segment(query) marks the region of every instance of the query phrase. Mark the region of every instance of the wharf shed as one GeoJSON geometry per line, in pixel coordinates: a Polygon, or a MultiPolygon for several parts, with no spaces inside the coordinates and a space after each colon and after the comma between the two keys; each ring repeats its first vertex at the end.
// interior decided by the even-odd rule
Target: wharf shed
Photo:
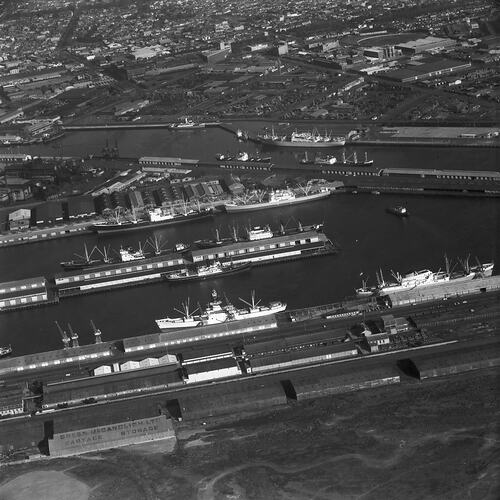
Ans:
{"type": "Polygon", "coordinates": [[[277,328],[277,319],[272,315],[267,317],[240,320],[221,324],[209,325],[160,333],[156,333],[142,336],[128,338],[123,340],[124,350],[127,354],[151,351],[160,349],[184,346],[191,344],[196,344],[207,340],[222,339],[232,336],[253,336],[264,330],[277,328]]]}
{"type": "MultiPolygon", "coordinates": [[[[385,366],[383,365],[368,367],[359,364],[354,367],[352,363],[341,363],[325,367],[320,367],[318,371],[310,372],[296,372],[291,375],[291,382],[295,390],[297,401],[337,394],[356,391],[380,386],[396,384],[400,383],[400,376],[397,370],[394,366],[385,366]]],[[[366,359],[361,362],[366,364],[366,359]]]]}
{"type": "Polygon", "coordinates": [[[311,364],[328,362],[358,356],[358,349],[352,342],[347,344],[333,345],[316,347],[308,349],[298,349],[278,354],[258,356],[251,358],[249,362],[252,373],[260,373],[268,371],[291,369],[296,367],[311,364]]]}
{"type": "Polygon", "coordinates": [[[192,383],[238,376],[242,374],[241,370],[234,358],[225,357],[225,358],[199,362],[186,365],[187,378],[186,376],[185,380],[186,383],[192,383]]]}
{"type": "Polygon", "coordinates": [[[89,293],[109,288],[122,287],[150,281],[162,279],[162,275],[165,270],[170,270],[185,265],[186,263],[185,259],[177,254],[168,254],[155,257],[144,259],[138,261],[106,265],[87,269],[83,271],[68,272],[58,274],[53,278],[58,289],[60,297],[89,293]]]}
{"type": "Polygon", "coordinates": [[[476,278],[471,280],[454,283],[453,281],[395,292],[388,294],[392,306],[400,306],[438,300],[452,300],[455,298],[463,298],[464,296],[477,294],[500,290],[500,276],[492,276],[484,278],[476,278]]]}
{"type": "Polygon", "coordinates": [[[233,415],[239,412],[253,411],[287,404],[286,395],[278,382],[249,379],[245,379],[232,383],[221,382],[208,387],[192,388],[188,391],[179,391],[175,395],[179,402],[182,417],[186,419],[203,419],[215,416],[229,414],[233,415]]]}
{"type": "Polygon", "coordinates": [[[476,345],[473,344],[465,350],[460,342],[462,349],[449,352],[442,352],[420,353],[413,355],[407,360],[403,360],[399,363],[408,373],[417,377],[421,380],[467,372],[480,369],[500,366],[500,341],[489,342],[476,345]]]}
{"type": "Polygon", "coordinates": [[[229,260],[236,262],[258,262],[278,260],[302,256],[311,255],[328,249],[333,246],[329,239],[324,233],[316,231],[305,230],[294,234],[279,236],[261,240],[236,242],[223,247],[194,250],[191,253],[193,262],[196,263],[212,261],[216,259],[229,260]]]}
{"type": "Polygon", "coordinates": [[[0,283],[0,311],[15,308],[36,304],[48,301],[48,295],[47,282],[44,276],[8,282],[0,283]]]}
{"type": "Polygon", "coordinates": [[[57,369],[66,370],[70,367],[75,366],[79,366],[83,363],[93,368],[102,365],[104,360],[112,360],[117,356],[118,352],[114,343],[108,342],[104,342],[97,344],[92,344],[33,354],[18,357],[2,359],[0,361],[0,377],[11,375],[29,374],[30,376],[37,372],[49,371],[57,369]]]}

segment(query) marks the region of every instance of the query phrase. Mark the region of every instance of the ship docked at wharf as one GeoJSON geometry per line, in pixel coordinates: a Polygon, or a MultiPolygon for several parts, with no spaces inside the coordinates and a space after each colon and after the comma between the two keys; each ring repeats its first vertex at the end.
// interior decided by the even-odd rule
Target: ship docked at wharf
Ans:
{"type": "Polygon", "coordinates": [[[229,262],[222,262],[216,261],[207,265],[186,267],[177,271],[169,272],[164,275],[165,280],[171,283],[176,283],[190,281],[201,281],[214,279],[251,270],[251,263],[240,263],[236,264],[229,262]]]}
{"type": "Polygon", "coordinates": [[[313,158],[309,158],[307,151],[305,152],[303,157],[298,161],[302,165],[328,165],[369,167],[373,165],[374,161],[372,159],[368,159],[368,155],[366,151],[363,160],[359,160],[356,151],[351,156],[347,157],[345,152],[343,149],[340,159],[332,155],[317,155],[313,158]]]}
{"type": "Polygon", "coordinates": [[[131,258],[114,263],[65,272],[57,275],[53,279],[59,298],[148,283],[164,280],[168,273],[220,263],[228,271],[243,270],[237,266],[244,264],[261,265],[335,254],[339,251],[338,246],[330,240],[323,231],[323,226],[319,224],[306,226],[299,223],[296,227],[286,229],[283,225],[275,232],[268,226],[260,226],[247,229],[243,237],[235,231],[231,237],[223,238],[217,236],[217,240],[199,240],[190,244],[179,243],[171,249],[156,251],[154,256],[143,256],[143,250],[121,249],[131,258]]]}
{"type": "Polygon", "coordinates": [[[212,209],[197,208],[196,210],[185,207],[183,211],[179,212],[171,207],[157,207],[145,211],[146,218],[137,218],[133,213],[130,218],[126,218],[117,211],[114,216],[105,221],[93,224],[90,229],[99,234],[104,234],[117,233],[135,230],[140,230],[182,223],[189,222],[213,216],[212,209]]]}
{"type": "Polygon", "coordinates": [[[176,310],[182,316],[173,318],[168,317],[161,319],[155,320],[159,328],[163,331],[168,331],[174,329],[190,328],[244,320],[257,318],[281,312],[286,309],[287,304],[279,301],[275,301],[271,302],[267,305],[260,305],[261,300],[255,301],[255,292],[252,292],[250,303],[240,298],[246,307],[239,309],[234,306],[226,298],[225,302],[219,299],[217,292],[213,289],[212,294],[212,299],[205,308],[199,307],[193,311],[190,311],[189,304],[189,300],[183,303],[183,310],[176,310]]]}
{"type": "Polygon", "coordinates": [[[231,155],[231,153],[225,153],[227,154],[220,153],[216,155],[216,160],[222,162],[227,162],[225,161],[234,162],[238,162],[261,163],[267,163],[271,162],[272,158],[271,156],[265,157],[254,156],[250,156],[247,152],[243,151],[244,152],[240,151],[237,155],[231,155]]]}
{"type": "Polygon", "coordinates": [[[289,188],[273,190],[268,192],[264,191],[257,191],[235,198],[232,202],[224,204],[226,212],[237,212],[259,210],[291,205],[323,199],[331,195],[331,190],[325,186],[317,185],[319,186],[308,186],[293,190],[289,188]]]}
{"type": "Polygon", "coordinates": [[[131,247],[123,248],[121,246],[118,252],[112,250],[110,246],[104,246],[102,249],[95,245],[90,251],[85,243],[83,256],[75,253],[76,258],[69,261],[64,261],[59,264],[66,272],[94,268],[110,264],[120,263],[124,263],[141,260],[154,256],[160,256],[161,254],[182,252],[186,250],[187,246],[181,243],[175,245],[174,249],[164,249],[159,238],[155,237],[146,239],[144,246],[140,242],[138,250],[131,247]],[[149,247],[149,251],[145,250],[149,247]]]}
{"type": "Polygon", "coordinates": [[[317,130],[307,131],[301,132],[295,131],[288,135],[283,135],[277,134],[273,128],[257,135],[256,138],[261,143],[274,146],[293,147],[316,148],[339,147],[344,146],[346,141],[345,136],[335,136],[330,133],[326,132],[322,134],[317,130]]]}
{"type": "Polygon", "coordinates": [[[478,278],[483,278],[492,276],[494,266],[494,262],[482,263],[478,261],[476,266],[469,266],[468,259],[461,261],[462,271],[456,272],[450,268],[449,259],[445,258],[446,267],[445,271],[438,270],[436,273],[428,269],[416,271],[412,271],[403,275],[397,272],[391,271],[394,281],[386,283],[381,270],[376,273],[377,281],[377,286],[369,287],[365,279],[362,280],[362,287],[356,289],[357,296],[386,295],[396,292],[418,289],[418,288],[449,283],[458,283],[478,278]]]}

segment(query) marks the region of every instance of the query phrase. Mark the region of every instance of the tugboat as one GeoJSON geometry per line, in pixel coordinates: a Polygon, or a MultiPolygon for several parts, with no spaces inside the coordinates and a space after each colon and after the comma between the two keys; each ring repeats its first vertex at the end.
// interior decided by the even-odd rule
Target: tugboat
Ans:
{"type": "Polygon", "coordinates": [[[386,209],[387,213],[388,213],[402,217],[406,217],[410,215],[406,207],[400,205],[395,207],[390,207],[386,209]]]}
{"type": "Polygon", "coordinates": [[[9,346],[1,347],[0,348],[0,358],[2,358],[8,356],[12,353],[12,348],[10,344],[9,346]]]}

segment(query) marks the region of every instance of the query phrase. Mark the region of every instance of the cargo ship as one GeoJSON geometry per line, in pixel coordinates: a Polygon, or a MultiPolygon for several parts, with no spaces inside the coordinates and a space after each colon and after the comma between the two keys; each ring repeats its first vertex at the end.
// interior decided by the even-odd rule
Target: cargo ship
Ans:
{"type": "Polygon", "coordinates": [[[413,271],[403,275],[395,272],[391,272],[394,282],[386,282],[384,278],[381,269],[377,274],[377,286],[369,287],[364,279],[361,287],[356,289],[356,293],[359,297],[373,295],[385,295],[396,292],[415,289],[428,286],[449,283],[457,283],[478,278],[491,277],[494,267],[494,262],[482,263],[478,261],[477,265],[473,266],[468,266],[468,258],[461,262],[463,268],[463,272],[455,272],[451,270],[448,259],[445,256],[446,268],[445,272],[440,270],[436,272],[426,269],[418,271],[413,271]]]}
{"type": "Polygon", "coordinates": [[[215,262],[205,265],[192,268],[184,268],[177,271],[169,272],[164,275],[165,280],[172,283],[176,283],[190,281],[199,281],[213,279],[235,274],[246,271],[251,270],[251,263],[242,263],[234,264],[230,262],[223,262],[215,261],[215,262]]]}
{"type": "Polygon", "coordinates": [[[270,132],[266,131],[256,136],[257,140],[262,143],[274,146],[295,147],[313,148],[324,147],[335,147],[344,146],[346,141],[345,136],[334,136],[326,132],[323,135],[316,130],[301,132],[295,131],[288,135],[279,135],[274,132],[274,128],[270,132]]]}
{"type": "Polygon", "coordinates": [[[264,157],[255,157],[251,156],[246,152],[239,152],[236,156],[232,156],[230,153],[224,154],[220,153],[216,155],[216,161],[227,161],[246,162],[267,163],[271,162],[272,156],[264,157]]]}
{"type": "Polygon", "coordinates": [[[113,219],[91,225],[90,229],[99,234],[117,233],[135,230],[141,230],[181,223],[193,221],[213,216],[213,209],[208,209],[186,210],[182,213],[176,212],[171,208],[161,207],[157,207],[146,211],[147,218],[143,219],[131,218],[133,219],[124,219],[118,215],[113,219]]]}
{"type": "Polygon", "coordinates": [[[315,159],[310,159],[306,151],[303,158],[300,159],[299,163],[306,165],[326,165],[349,166],[362,166],[364,167],[373,165],[373,160],[369,160],[366,151],[365,154],[364,160],[358,160],[357,154],[355,151],[351,157],[347,157],[344,150],[340,159],[332,155],[318,155],[313,158],[315,159]]]}
{"type": "Polygon", "coordinates": [[[197,308],[194,312],[189,310],[189,301],[183,303],[183,311],[175,310],[183,316],[173,318],[167,317],[162,319],[154,320],[162,331],[168,331],[174,329],[190,328],[256,318],[273,314],[284,311],[288,304],[278,301],[271,302],[269,305],[260,305],[260,300],[255,302],[255,295],[253,291],[250,303],[240,298],[240,299],[247,307],[239,309],[230,303],[223,305],[223,301],[219,299],[216,290],[212,290],[212,299],[204,309],[197,308]]]}
{"type": "Polygon", "coordinates": [[[257,210],[273,208],[308,202],[323,199],[331,195],[331,190],[325,186],[320,186],[313,191],[306,189],[298,193],[291,189],[281,189],[275,190],[265,193],[259,192],[250,194],[249,196],[236,198],[233,202],[223,204],[227,212],[237,212],[257,210]]]}
{"type": "Polygon", "coordinates": [[[83,256],[75,254],[77,258],[70,261],[66,261],[60,262],[61,267],[68,271],[73,270],[77,270],[95,266],[101,264],[103,261],[99,259],[92,258],[93,250],[89,252],[86,244],[84,244],[84,254],[83,256]]]}
{"type": "Polygon", "coordinates": [[[139,242],[139,248],[136,250],[131,247],[124,248],[120,247],[117,258],[111,256],[111,247],[106,247],[102,250],[96,246],[89,252],[85,243],[84,246],[84,257],[76,254],[78,258],[71,261],[65,261],[60,263],[61,267],[66,271],[73,271],[85,269],[91,269],[110,264],[130,262],[145,259],[153,256],[158,256],[164,253],[173,253],[186,251],[186,245],[179,243],[173,249],[163,250],[160,246],[156,237],[152,240],[146,240],[146,246],[150,245],[154,251],[147,253],[139,242]],[[96,251],[101,254],[102,258],[92,258],[96,251]]]}
{"type": "Polygon", "coordinates": [[[201,128],[205,128],[206,123],[199,123],[194,121],[189,118],[185,117],[183,121],[175,123],[170,124],[168,128],[175,129],[190,129],[201,128]]]}

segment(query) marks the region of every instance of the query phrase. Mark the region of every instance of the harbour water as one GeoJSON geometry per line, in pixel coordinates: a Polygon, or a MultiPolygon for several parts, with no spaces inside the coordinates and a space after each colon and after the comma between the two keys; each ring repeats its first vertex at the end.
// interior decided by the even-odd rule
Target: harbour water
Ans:
{"type": "MultiPolygon", "coordinates": [[[[213,237],[217,227],[222,235],[228,235],[231,226],[236,226],[242,234],[245,227],[269,224],[277,229],[280,222],[290,226],[324,222],[327,235],[342,247],[338,255],[253,268],[249,273],[211,281],[171,285],[159,283],[65,299],[57,305],[0,314],[0,346],[11,343],[17,355],[58,348],[62,345],[54,321],[63,325],[69,322],[79,334],[81,343],[92,342],[90,319],[101,329],[105,340],[115,339],[158,331],[154,319],[177,313],[172,310],[189,296],[192,304],[208,302],[212,287],[223,293],[237,306],[239,296],[248,300],[252,288],[263,301],[282,300],[288,303],[290,309],[336,301],[353,293],[355,287],[359,286],[362,272],[373,284],[376,270],[382,267],[388,279],[391,269],[402,272],[424,268],[443,269],[445,252],[451,260],[471,254],[471,264],[475,255],[484,262],[494,260],[500,264],[500,200],[490,199],[392,195],[334,195],[328,199],[308,204],[249,213],[225,215],[191,224],[120,235],[100,237],[88,235],[8,248],[0,250],[0,281],[62,272],[58,262],[71,259],[74,253],[82,253],[84,244],[88,247],[109,245],[116,251],[122,246],[137,247],[149,237],[156,236],[169,248],[178,242],[213,237]],[[385,208],[402,203],[406,205],[411,215],[406,219],[387,214],[385,208]]],[[[107,138],[112,145],[116,140],[122,156],[178,156],[212,161],[216,153],[243,149],[256,154],[260,147],[252,143],[240,144],[228,133],[218,129],[173,132],[166,130],[111,131],[107,138]]],[[[496,170],[496,150],[483,149],[406,147],[357,149],[358,157],[367,150],[377,167],[452,168],[468,168],[476,170],[496,170]]],[[[34,146],[31,152],[46,155],[83,155],[99,153],[106,139],[102,132],[76,132],[51,145],[34,146]]],[[[266,150],[278,164],[296,161],[294,155],[303,153],[279,149],[266,150]]]]}

